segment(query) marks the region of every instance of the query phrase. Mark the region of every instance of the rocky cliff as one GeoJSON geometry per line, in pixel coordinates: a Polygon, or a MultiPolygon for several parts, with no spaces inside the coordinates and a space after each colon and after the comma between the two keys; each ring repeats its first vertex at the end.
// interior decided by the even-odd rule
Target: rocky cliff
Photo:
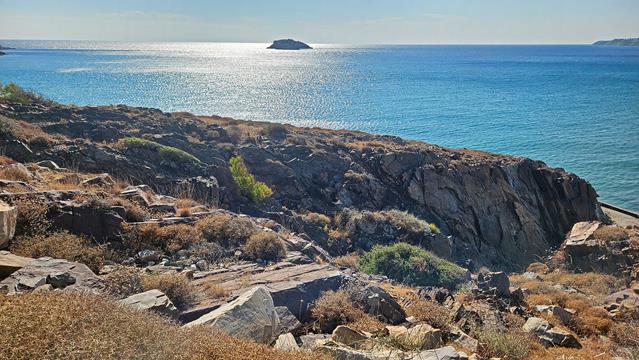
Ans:
{"type": "Polygon", "coordinates": [[[575,222],[596,220],[599,213],[596,192],[586,181],[561,169],[550,168],[540,161],[468,150],[450,149],[419,142],[406,141],[396,137],[373,135],[360,132],[302,128],[276,124],[242,121],[218,117],[199,117],[184,113],[164,113],[158,110],[123,106],[83,107],[34,104],[28,105],[9,104],[0,106],[0,118],[18,120],[23,129],[41,129],[49,138],[42,140],[43,135],[32,136],[30,141],[11,135],[3,135],[2,145],[7,155],[19,161],[52,160],[62,165],[89,172],[106,172],[133,182],[148,184],[165,191],[182,182],[206,180],[207,186],[216,188],[214,197],[221,207],[260,216],[280,219],[283,224],[298,212],[311,211],[331,216],[343,208],[374,210],[395,209],[406,210],[423,219],[436,224],[447,237],[447,256],[471,268],[486,265],[494,269],[520,269],[558,246],[575,222]],[[274,196],[260,205],[255,205],[240,195],[228,169],[228,159],[235,154],[241,155],[251,172],[274,190],[274,196]],[[139,137],[186,152],[196,160],[160,159],[156,150],[140,151],[116,146],[117,141],[126,137],[139,137]]]}

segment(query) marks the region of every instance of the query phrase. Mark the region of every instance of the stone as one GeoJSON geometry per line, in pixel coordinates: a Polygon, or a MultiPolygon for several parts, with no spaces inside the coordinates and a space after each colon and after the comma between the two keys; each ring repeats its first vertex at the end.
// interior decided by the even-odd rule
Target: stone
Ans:
{"type": "Polygon", "coordinates": [[[454,347],[448,346],[436,349],[410,352],[405,352],[400,350],[388,348],[382,348],[371,350],[358,350],[350,348],[334,342],[326,342],[317,344],[314,350],[331,356],[335,359],[354,360],[468,360],[467,355],[462,352],[457,352],[454,347]]]}
{"type": "Polygon", "coordinates": [[[391,324],[398,324],[405,321],[406,315],[402,308],[393,297],[384,290],[379,287],[372,285],[368,285],[362,289],[358,289],[351,294],[351,298],[366,312],[372,315],[380,317],[387,322],[391,324]]]}
{"type": "Polygon", "coordinates": [[[368,336],[361,332],[344,325],[341,325],[333,330],[331,338],[334,341],[356,349],[366,349],[370,348],[372,344],[368,341],[370,340],[368,336]]]}
{"type": "Polygon", "coordinates": [[[15,233],[16,222],[17,218],[17,208],[0,201],[0,249],[3,249],[7,247],[9,242],[13,237],[15,233]]]}
{"type": "Polygon", "coordinates": [[[84,290],[97,292],[101,292],[104,288],[104,282],[91,271],[86,265],[61,259],[55,259],[48,257],[42,257],[44,258],[34,259],[25,266],[14,272],[8,277],[0,282],[0,291],[6,291],[11,294],[31,291],[40,286],[48,284],[48,281],[53,281],[55,285],[60,287],[65,290],[84,290]],[[75,278],[75,282],[71,282],[71,278],[75,278]]]}
{"type": "Polygon", "coordinates": [[[185,327],[191,327],[197,325],[210,325],[232,336],[268,344],[275,338],[277,330],[279,326],[279,320],[273,304],[273,300],[267,288],[262,286],[258,286],[242,294],[236,299],[203,316],[196,320],[186,324],[185,327]]]}
{"type": "Polygon", "coordinates": [[[101,174],[83,181],[82,182],[81,184],[87,186],[96,186],[103,187],[112,186],[115,182],[111,177],[109,174],[101,174]]]}
{"type": "Polygon", "coordinates": [[[4,279],[10,275],[14,272],[22,268],[34,259],[16,255],[4,250],[0,250],[0,280],[4,279]]]}
{"type": "Polygon", "coordinates": [[[330,338],[330,335],[324,334],[311,334],[313,333],[309,334],[303,335],[299,337],[299,341],[301,345],[301,348],[304,349],[310,350],[316,347],[317,344],[322,342],[330,338]]]}
{"type": "Polygon", "coordinates": [[[302,324],[290,311],[287,307],[283,306],[276,306],[275,310],[278,316],[280,323],[277,333],[281,334],[290,333],[296,333],[296,331],[302,328],[302,324]]]}
{"type": "Polygon", "coordinates": [[[76,234],[82,234],[99,241],[116,240],[120,237],[124,220],[118,213],[118,210],[108,207],[103,208],[90,203],[77,204],[72,202],[62,202],[60,206],[53,216],[54,225],[60,228],[66,229],[76,234]]]}
{"type": "Polygon", "coordinates": [[[535,311],[539,313],[545,313],[551,315],[560,320],[562,324],[567,325],[572,321],[573,313],[559,306],[553,305],[535,305],[535,311]]]}
{"type": "Polygon", "coordinates": [[[152,311],[174,318],[178,316],[178,310],[167,296],[161,291],[157,289],[153,289],[148,291],[130,296],[119,301],[123,304],[131,306],[140,310],[147,310],[152,311]]]}
{"type": "Polygon", "coordinates": [[[547,321],[541,318],[531,317],[526,322],[523,327],[524,331],[535,334],[543,346],[549,347],[552,346],[557,346],[573,348],[581,348],[581,345],[575,336],[566,331],[555,328],[547,321]]]}
{"type": "Polygon", "coordinates": [[[290,352],[298,351],[300,348],[296,341],[294,336],[290,333],[286,333],[281,335],[277,338],[275,343],[274,348],[281,351],[290,352]]]}
{"type": "Polygon", "coordinates": [[[441,334],[441,330],[434,328],[427,324],[419,324],[410,328],[400,327],[386,327],[389,331],[389,336],[397,341],[398,341],[408,348],[418,350],[427,350],[436,348],[441,346],[442,341],[441,334]]]}
{"type": "Polygon", "coordinates": [[[472,352],[477,352],[479,341],[470,336],[464,332],[460,330],[457,331],[453,333],[457,338],[453,342],[457,344],[464,349],[468,350],[472,352]]]}
{"type": "Polygon", "coordinates": [[[62,169],[53,161],[49,160],[43,160],[36,163],[39,166],[50,169],[51,170],[58,170],[62,169]]]}
{"type": "Polygon", "coordinates": [[[478,285],[479,289],[485,292],[494,292],[494,294],[500,297],[510,297],[510,282],[508,276],[503,272],[490,272],[485,274],[483,273],[479,273],[478,278],[478,285]]]}
{"type": "Polygon", "coordinates": [[[424,300],[433,301],[442,304],[450,299],[454,301],[454,297],[453,296],[448,289],[439,287],[428,286],[418,289],[417,295],[424,300]]]}

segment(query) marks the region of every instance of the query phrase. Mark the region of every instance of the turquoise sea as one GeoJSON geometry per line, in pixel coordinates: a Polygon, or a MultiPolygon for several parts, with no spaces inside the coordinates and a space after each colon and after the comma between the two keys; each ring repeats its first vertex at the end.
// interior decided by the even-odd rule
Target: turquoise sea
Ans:
{"type": "Polygon", "coordinates": [[[0,58],[0,82],[15,82],[57,101],[81,105],[122,103],[171,111],[188,111],[200,114],[214,114],[243,119],[291,123],[295,125],[351,129],[399,136],[452,147],[467,147],[540,159],[553,166],[565,168],[590,181],[603,199],[623,207],[639,211],[639,48],[578,45],[498,46],[364,46],[318,45],[315,50],[294,52],[267,50],[265,44],[183,43],[137,43],[18,41],[0,40],[1,45],[19,48],[0,58]]]}

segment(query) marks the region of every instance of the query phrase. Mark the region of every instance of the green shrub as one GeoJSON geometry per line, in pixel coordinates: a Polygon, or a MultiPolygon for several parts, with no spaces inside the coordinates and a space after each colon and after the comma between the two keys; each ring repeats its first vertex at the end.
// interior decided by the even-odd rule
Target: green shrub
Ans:
{"type": "Polygon", "coordinates": [[[256,180],[252,174],[249,171],[243,162],[240,156],[233,156],[229,162],[231,175],[238,186],[242,195],[245,196],[254,202],[261,202],[273,194],[272,190],[264,183],[256,180]]]}
{"type": "Polygon", "coordinates": [[[27,104],[35,102],[51,102],[46,99],[40,95],[32,91],[26,90],[17,85],[13,83],[10,83],[4,86],[0,85],[0,100],[8,102],[16,103],[27,104]]]}
{"type": "Polygon", "coordinates": [[[450,288],[456,288],[464,279],[465,269],[438,257],[427,251],[415,246],[403,242],[388,246],[377,245],[360,259],[360,270],[367,273],[384,275],[390,278],[410,285],[425,286],[440,286],[450,288]]]}
{"type": "Polygon", "coordinates": [[[252,260],[260,259],[270,261],[278,261],[286,255],[286,251],[283,243],[275,233],[269,232],[258,232],[250,237],[246,243],[241,247],[247,257],[252,260]]]}
{"type": "Polygon", "coordinates": [[[173,147],[160,144],[146,139],[135,137],[128,137],[120,139],[115,146],[122,149],[141,150],[146,150],[158,153],[163,161],[176,163],[177,164],[181,164],[185,162],[192,165],[198,165],[202,163],[198,158],[183,150],[173,147]]]}

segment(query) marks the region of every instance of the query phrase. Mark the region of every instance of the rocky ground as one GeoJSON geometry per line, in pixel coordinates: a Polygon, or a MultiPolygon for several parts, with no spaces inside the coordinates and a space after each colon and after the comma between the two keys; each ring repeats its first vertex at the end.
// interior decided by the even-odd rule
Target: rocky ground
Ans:
{"type": "Polygon", "coordinates": [[[639,273],[639,222],[625,216],[621,227],[600,209],[594,189],[581,178],[537,161],[463,149],[456,150],[384,136],[252,122],[122,106],[88,107],[66,106],[27,96],[27,101],[0,100],[0,222],[0,280],[0,358],[191,358],[480,359],[634,359],[639,351],[639,273]]]}

